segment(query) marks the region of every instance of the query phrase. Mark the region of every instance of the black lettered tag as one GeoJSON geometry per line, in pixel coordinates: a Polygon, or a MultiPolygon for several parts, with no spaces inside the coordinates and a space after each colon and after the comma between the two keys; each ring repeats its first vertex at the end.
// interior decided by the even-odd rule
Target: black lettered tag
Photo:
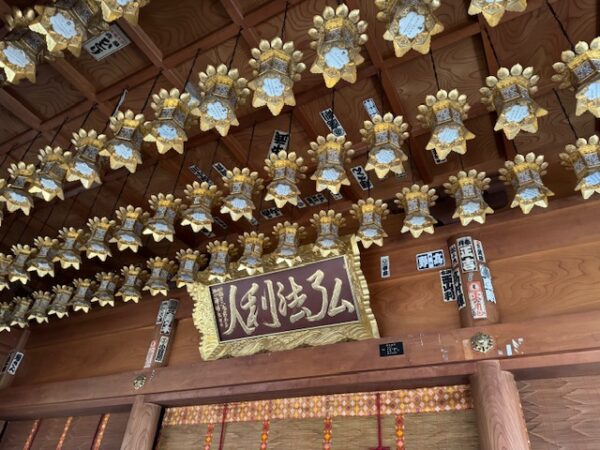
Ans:
{"type": "Polygon", "coordinates": [[[403,355],[404,353],[403,342],[399,342],[387,343],[379,345],[379,349],[380,357],[394,356],[403,355]]]}

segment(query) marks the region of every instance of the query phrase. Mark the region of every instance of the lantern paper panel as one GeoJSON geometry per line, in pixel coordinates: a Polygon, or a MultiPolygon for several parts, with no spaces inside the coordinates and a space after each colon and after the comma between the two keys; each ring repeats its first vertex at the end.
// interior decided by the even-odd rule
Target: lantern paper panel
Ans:
{"type": "Polygon", "coordinates": [[[254,231],[245,233],[237,239],[242,247],[242,255],[238,261],[237,271],[243,271],[250,275],[264,272],[263,261],[263,255],[264,247],[269,245],[269,238],[262,233],[258,233],[254,231]]]}
{"type": "Polygon", "coordinates": [[[82,245],[81,250],[85,251],[87,259],[97,258],[103,261],[112,256],[112,253],[109,245],[109,241],[116,222],[105,217],[95,217],[88,220],[87,224],[89,231],[89,236],[86,242],[82,245]]]}
{"type": "Polygon", "coordinates": [[[117,223],[109,241],[111,243],[116,243],[119,251],[123,251],[130,248],[135,254],[142,245],[142,231],[149,218],[149,213],[144,211],[139,207],[135,207],[130,204],[125,207],[121,207],[116,211],[117,223]]]}
{"type": "Polygon", "coordinates": [[[70,161],[71,153],[63,151],[61,147],[55,147],[47,146],[40,150],[38,158],[40,162],[39,167],[34,174],[28,191],[47,202],[57,198],[64,200],[63,184],[70,161]]]}
{"type": "Polygon", "coordinates": [[[170,279],[175,273],[177,269],[177,264],[173,261],[166,258],[155,257],[147,261],[147,265],[150,275],[142,290],[145,291],[149,291],[151,296],[155,296],[161,294],[167,296],[169,288],[168,284],[170,279]]]}
{"type": "Polygon", "coordinates": [[[406,187],[399,193],[397,193],[395,203],[405,211],[405,216],[401,233],[410,232],[413,237],[417,238],[424,232],[434,234],[434,225],[438,221],[431,215],[429,207],[434,205],[438,197],[435,193],[435,189],[430,189],[428,185],[420,186],[414,183],[410,188],[406,187]]]}
{"type": "Polygon", "coordinates": [[[8,270],[8,278],[10,282],[20,281],[23,284],[27,284],[30,279],[30,275],[27,269],[28,265],[30,259],[34,258],[38,250],[29,246],[29,245],[16,244],[11,247],[11,250],[14,256],[13,261],[8,270]]]}
{"type": "Polygon", "coordinates": [[[534,206],[546,208],[548,205],[548,197],[552,196],[555,194],[543,184],[542,176],[546,174],[548,163],[544,161],[544,155],[537,156],[533,153],[529,153],[525,156],[518,154],[513,161],[505,161],[505,167],[499,169],[500,177],[507,185],[512,185],[515,191],[515,196],[511,205],[511,209],[519,206],[524,214],[530,213],[534,206]]]}
{"type": "Polygon", "coordinates": [[[316,142],[311,142],[308,152],[317,164],[317,167],[310,180],[316,180],[316,191],[320,192],[326,189],[333,194],[338,194],[342,185],[351,185],[344,166],[345,162],[350,162],[354,152],[351,141],[346,141],[345,136],[341,136],[337,137],[333,134],[328,134],[327,137],[318,136],[316,142]]]}
{"type": "Polygon", "coordinates": [[[385,178],[390,171],[397,175],[405,175],[405,170],[403,164],[408,158],[402,148],[404,141],[409,138],[408,127],[408,123],[404,122],[403,117],[399,116],[394,117],[392,113],[386,113],[383,117],[377,114],[370,120],[365,121],[363,127],[360,131],[362,136],[362,140],[368,144],[369,148],[367,163],[365,166],[365,171],[375,171],[376,175],[379,179],[385,178]]]}
{"type": "Polygon", "coordinates": [[[118,290],[116,296],[121,296],[124,302],[132,301],[137,304],[142,297],[142,287],[147,279],[148,277],[148,272],[139,266],[130,265],[121,269],[122,280],[123,280],[122,284],[118,290]]]}
{"type": "Polygon", "coordinates": [[[365,200],[360,199],[357,204],[353,204],[350,213],[359,223],[359,228],[356,234],[357,240],[361,241],[364,247],[368,248],[373,244],[380,246],[384,245],[382,240],[388,236],[383,228],[382,223],[389,213],[388,205],[381,200],[374,200],[372,197],[365,200]]]}
{"type": "Polygon", "coordinates": [[[317,233],[317,237],[312,248],[313,252],[323,257],[338,255],[344,252],[345,246],[339,235],[340,230],[345,224],[345,220],[341,213],[337,213],[333,210],[326,211],[322,210],[318,214],[314,214],[310,221],[317,233]]]}
{"type": "Polygon", "coordinates": [[[112,272],[102,272],[95,275],[98,286],[91,299],[91,302],[98,302],[101,307],[108,306],[114,306],[115,300],[115,292],[121,277],[112,272]]]}
{"type": "Polygon", "coordinates": [[[527,0],[471,0],[468,11],[468,15],[473,15],[482,14],[489,26],[496,27],[506,12],[522,12],[526,10],[527,6],[527,0]]]}
{"type": "Polygon", "coordinates": [[[53,300],[48,309],[48,315],[56,315],[59,319],[65,317],[69,315],[69,309],[74,289],[72,286],[64,285],[56,285],[52,288],[54,295],[53,300]]]}
{"type": "Polygon", "coordinates": [[[277,240],[277,247],[271,255],[276,264],[284,264],[289,267],[292,267],[302,261],[299,248],[300,244],[300,239],[305,235],[305,228],[297,223],[290,223],[288,220],[283,223],[277,223],[273,228],[273,234],[277,240]]]}
{"type": "Polygon", "coordinates": [[[172,243],[174,239],[175,229],[175,220],[186,206],[182,203],[181,199],[176,198],[171,194],[166,194],[160,193],[157,195],[152,195],[149,201],[149,204],[154,213],[147,221],[142,233],[144,235],[151,235],[156,242],[166,239],[172,243]]]}
{"type": "Polygon", "coordinates": [[[182,218],[181,225],[185,226],[189,225],[195,233],[203,230],[212,231],[213,218],[212,213],[212,208],[218,204],[221,200],[222,192],[218,190],[216,185],[210,185],[206,182],[200,183],[195,181],[191,184],[186,186],[184,192],[188,201],[189,205],[181,214],[182,218]]]}
{"type": "Polygon", "coordinates": [[[303,165],[304,159],[297,156],[295,152],[288,153],[284,150],[277,153],[271,153],[268,159],[265,159],[265,170],[272,179],[266,189],[265,201],[273,200],[278,208],[282,208],[288,203],[297,207],[300,190],[297,185],[298,181],[305,178],[305,174],[307,167],[303,165]]]}
{"type": "Polygon", "coordinates": [[[589,139],[579,138],[574,145],[570,144],[565,147],[565,152],[560,154],[561,164],[569,169],[574,170],[578,182],[574,191],[580,191],[584,199],[588,199],[595,193],[600,193],[600,139],[598,135],[593,135],[589,139]]]}
{"type": "Polygon", "coordinates": [[[10,181],[3,190],[0,196],[0,201],[3,201],[6,205],[8,212],[14,212],[20,210],[26,215],[29,215],[31,208],[34,206],[32,197],[29,192],[29,186],[32,182],[36,167],[32,164],[27,164],[23,162],[20,162],[11,164],[8,170],[10,178],[10,181]]]}
{"type": "Polygon", "coordinates": [[[449,182],[444,183],[445,192],[455,199],[456,204],[456,208],[452,218],[458,218],[464,227],[473,221],[483,224],[485,222],[487,214],[493,214],[494,212],[485,201],[483,197],[484,191],[488,189],[491,181],[487,176],[485,172],[478,172],[472,169],[469,172],[461,171],[455,176],[449,176],[449,182]]]}
{"type": "Polygon", "coordinates": [[[90,279],[86,279],[78,278],[73,281],[74,291],[71,301],[73,311],[82,311],[87,314],[91,308],[91,299],[97,286],[96,282],[90,279]]]}
{"type": "Polygon", "coordinates": [[[138,23],[139,13],[140,9],[144,7],[150,3],[150,0],[94,0],[100,4],[103,18],[106,22],[114,22],[121,18],[123,18],[134,25],[138,23]]]}
{"type": "Polygon", "coordinates": [[[104,150],[106,143],[106,136],[103,134],[98,134],[96,130],[87,130],[80,129],[79,132],[73,133],[72,143],[76,149],[73,155],[69,166],[67,170],[66,181],[79,181],[85,189],[91,188],[94,183],[102,184],[100,176],[101,172],[101,165],[100,152],[104,150]]]}
{"type": "Polygon", "coordinates": [[[33,301],[33,305],[29,311],[27,316],[27,320],[35,320],[39,324],[44,323],[48,323],[48,310],[50,303],[52,300],[52,293],[45,291],[35,291],[32,293],[33,301]]]}
{"type": "Polygon", "coordinates": [[[187,249],[180,249],[176,255],[178,263],[178,270],[173,280],[178,288],[186,286],[191,286],[196,282],[199,270],[207,263],[207,258],[197,250],[187,249]]]}
{"type": "Polygon", "coordinates": [[[36,237],[34,240],[34,244],[37,249],[36,255],[28,261],[28,266],[27,270],[31,272],[35,272],[39,277],[43,277],[47,275],[54,278],[54,260],[58,247],[59,242],[58,239],[54,239],[47,236],[45,237],[36,237]]]}
{"type": "Polygon", "coordinates": [[[9,274],[9,270],[13,262],[13,256],[4,254],[5,253],[0,253],[0,291],[4,290],[9,288],[9,282],[8,278],[9,274]]]}
{"type": "Polygon", "coordinates": [[[600,118],[600,36],[593,39],[589,44],[583,41],[578,42],[575,46],[574,51],[568,50],[562,52],[561,57],[562,62],[555,63],[553,67],[556,73],[552,78],[553,81],[560,83],[560,88],[567,88],[575,90],[576,103],[576,115],[578,116],[588,111],[597,118],[600,118]]]}
{"type": "Polygon", "coordinates": [[[13,298],[13,308],[10,321],[10,327],[15,326],[21,328],[25,328],[29,326],[27,318],[27,314],[30,308],[33,301],[31,298],[18,296],[13,298]]]}
{"type": "Polygon", "coordinates": [[[229,243],[226,241],[217,241],[219,240],[208,243],[207,247],[207,251],[210,255],[210,259],[207,267],[201,274],[201,282],[209,282],[214,281],[221,282],[225,281],[231,277],[229,271],[230,259],[234,245],[229,243]]]}
{"type": "Polygon", "coordinates": [[[253,195],[263,189],[263,179],[259,178],[257,172],[252,172],[247,168],[240,169],[236,167],[232,170],[227,172],[223,179],[225,186],[229,191],[227,196],[223,199],[222,206],[220,210],[221,214],[230,214],[232,220],[237,221],[243,217],[250,221],[252,220],[252,214],[256,207],[253,201],[253,195]]]}
{"type": "Polygon", "coordinates": [[[103,149],[100,150],[100,155],[109,158],[110,169],[115,170],[124,167],[131,173],[135,173],[138,165],[142,163],[141,149],[145,133],[144,124],[145,118],[143,114],[136,114],[129,109],[124,112],[120,111],[115,115],[110,117],[110,128],[113,133],[113,138],[108,141],[103,149]]]}
{"type": "Polygon", "coordinates": [[[13,308],[13,304],[5,302],[0,302],[0,332],[5,331],[10,332],[11,328],[10,327],[10,322],[13,308]]]}
{"type": "Polygon", "coordinates": [[[82,229],[76,229],[72,227],[64,227],[59,232],[59,240],[62,241],[59,246],[56,254],[52,261],[59,262],[62,268],[65,269],[72,267],[77,270],[79,270],[82,260],[81,255],[82,248],[89,235],[82,229]]]}
{"type": "Polygon", "coordinates": [[[322,74],[327,87],[332,88],[342,79],[350,83],[355,83],[357,79],[357,67],[364,62],[361,52],[361,47],[368,39],[366,32],[368,26],[366,21],[360,19],[360,13],[358,9],[350,11],[345,4],[339,4],[336,9],[326,5],[322,16],[316,15],[312,19],[314,27],[307,31],[312,40],[311,48],[315,49],[317,54],[314,62],[310,69],[311,73],[322,74]]]}
{"type": "Polygon", "coordinates": [[[547,115],[548,111],[537,104],[531,97],[538,91],[539,76],[535,74],[532,67],[523,68],[519,63],[509,68],[501,67],[497,72],[497,76],[487,76],[486,81],[486,86],[480,89],[482,103],[491,111],[496,111],[498,117],[494,128],[495,132],[502,129],[507,139],[513,140],[520,131],[535,133],[538,129],[538,118],[547,115]]]}

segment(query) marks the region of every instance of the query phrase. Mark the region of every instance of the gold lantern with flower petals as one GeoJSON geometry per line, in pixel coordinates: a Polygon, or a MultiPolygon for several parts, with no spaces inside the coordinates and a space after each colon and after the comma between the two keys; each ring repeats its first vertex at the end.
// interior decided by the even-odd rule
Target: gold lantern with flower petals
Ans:
{"type": "Polygon", "coordinates": [[[13,256],[4,254],[5,253],[0,253],[0,291],[5,290],[3,289],[8,289],[9,285],[8,278],[9,269],[13,262],[13,256]]]}
{"type": "Polygon", "coordinates": [[[494,212],[485,201],[483,197],[484,191],[488,189],[491,180],[487,177],[485,172],[479,172],[473,169],[467,172],[463,171],[458,172],[457,176],[449,176],[449,183],[444,183],[445,192],[455,199],[456,203],[456,208],[452,218],[459,218],[463,227],[474,221],[482,224],[485,223],[487,214],[493,214],[494,212]]]}
{"type": "Polygon", "coordinates": [[[151,235],[156,242],[166,239],[172,243],[174,239],[175,227],[175,220],[181,212],[186,206],[182,203],[181,199],[176,198],[171,194],[166,194],[160,193],[157,195],[152,195],[149,201],[150,207],[154,211],[154,215],[148,219],[143,229],[142,234],[147,235],[151,235]]]}
{"type": "Polygon", "coordinates": [[[424,232],[434,234],[434,225],[438,222],[430,213],[429,207],[434,205],[438,197],[435,193],[435,189],[430,189],[428,185],[420,186],[414,183],[410,188],[406,187],[399,193],[397,193],[395,203],[405,211],[405,216],[401,233],[410,232],[413,237],[417,238],[424,232]]]}
{"type": "Polygon", "coordinates": [[[199,269],[207,263],[207,258],[197,250],[187,249],[180,249],[176,255],[179,267],[177,273],[173,279],[175,282],[177,287],[180,288],[185,286],[190,287],[196,282],[199,269]]]}
{"type": "Polygon", "coordinates": [[[13,298],[13,308],[10,319],[10,326],[16,326],[20,328],[25,328],[29,326],[29,324],[26,315],[30,308],[33,301],[31,298],[18,296],[13,298]]]}
{"type": "Polygon", "coordinates": [[[231,277],[229,272],[230,258],[234,245],[229,243],[226,241],[217,241],[219,240],[208,243],[207,247],[207,251],[210,255],[209,263],[207,267],[200,275],[202,282],[207,282],[214,281],[221,282],[225,281],[231,277]]]}
{"type": "Polygon", "coordinates": [[[363,141],[368,143],[369,151],[367,163],[365,166],[366,171],[374,171],[379,179],[386,177],[390,171],[397,175],[405,175],[405,170],[402,162],[409,160],[402,147],[405,140],[409,137],[408,128],[408,123],[403,121],[403,116],[398,116],[394,117],[392,113],[387,113],[382,117],[378,114],[372,117],[372,121],[364,121],[363,127],[360,131],[363,141]]]}
{"type": "Polygon", "coordinates": [[[295,106],[296,102],[293,91],[294,82],[299,81],[306,66],[302,63],[303,53],[294,49],[294,43],[290,41],[284,44],[281,38],[277,37],[270,42],[264,39],[260,41],[258,48],[253,48],[251,52],[252,56],[249,63],[253,71],[254,79],[249,82],[248,87],[254,91],[252,106],[258,108],[266,105],[274,116],[279,115],[284,105],[295,106]]]}
{"type": "Polygon", "coordinates": [[[91,298],[91,302],[98,302],[101,307],[108,306],[114,306],[115,300],[115,293],[120,276],[112,272],[100,272],[95,275],[98,285],[98,287],[91,298]]]}
{"type": "Polygon", "coordinates": [[[125,207],[120,207],[116,212],[118,223],[109,241],[111,243],[116,243],[119,251],[123,251],[129,249],[137,253],[138,249],[142,246],[142,231],[149,217],[149,213],[144,211],[139,207],[135,207],[130,204],[125,207]]]}
{"type": "Polygon", "coordinates": [[[32,294],[33,300],[33,304],[27,315],[27,320],[35,320],[39,324],[44,323],[48,323],[48,310],[50,303],[52,300],[52,294],[47,291],[34,291],[32,294]]]}
{"type": "Polygon", "coordinates": [[[552,78],[553,81],[560,83],[560,88],[570,88],[576,91],[575,96],[577,101],[576,110],[577,117],[587,111],[600,119],[600,36],[593,39],[589,45],[583,41],[578,42],[575,46],[575,51],[569,50],[563,51],[561,55],[562,62],[555,63],[553,67],[556,73],[552,78]]]}
{"type": "Polygon", "coordinates": [[[264,272],[263,261],[263,253],[264,247],[269,245],[269,238],[262,233],[253,232],[246,232],[238,238],[238,240],[242,248],[242,255],[238,261],[237,271],[245,271],[248,275],[252,275],[264,272]]]}
{"type": "Polygon", "coordinates": [[[377,14],[377,20],[387,23],[386,30],[383,36],[385,40],[393,42],[396,57],[401,57],[412,49],[420,53],[425,54],[429,52],[432,36],[442,32],[445,28],[433,12],[441,6],[440,0],[375,0],[376,7],[380,10],[377,14]]]}
{"type": "Polygon", "coordinates": [[[561,160],[561,164],[569,169],[574,170],[578,183],[575,188],[576,191],[580,191],[584,199],[589,199],[593,193],[600,193],[600,139],[598,135],[593,135],[589,139],[579,138],[574,145],[570,144],[565,147],[565,152],[558,154],[561,160]]]}
{"type": "Polygon", "coordinates": [[[29,246],[30,245],[15,244],[10,248],[14,256],[13,261],[8,270],[8,278],[10,282],[18,281],[25,285],[30,279],[30,275],[27,269],[28,263],[31,258],[35,257],[38,250],[29,246]]]}
{"type": "Polygon", "coordinates": [[[461,155],[465,154],[467,150],[467,141],[474,139],[475,135],[468,130],[463,122],[467,118],[470,107],[464,94],[460,95],[456,88],[448,92],[440,89],[435,96],[431,95],[426,96],[425,105],[419,105],[417,119],[426,127],[432,129],[432,135],[425,149],[435,151],[439,159],[445,159],[453,151],[461,155]]]}
{"type": "Polygon", "coordinates": [[[81,250],[86,252],[86,256],[89,260],[95,257],[103,261],[112,256],[112,253],[109,244],[109,240],[116,221],[104,217],[95,217],[88,220],[87,225],[90,233],[86,242],[82,245],[81,250]]]}
{"type": "Polygon", "coordinates": [[[317,167],[310,180],[316,180],[316,191],[320,192],[327,189],[333,194],[338,194],[342,185],[351,185],[343,163],[350,162],[354,151],[352,148],[352,142],[346,141],[345,136],[336,137],[335,135],[330,133],[326,138],[318,136],[316,142],[311,142],[308,152],[317,164],[317,167]]]}
{"type": "Polygon", "coordinates": [[[66,181],[80,181],[84,188],[89,189],[95,183],[102,184],[100,177],[101,167],[100,152],[104,149],[106,142],[106,137],[103,133],[99,135],[95,130],[86,131],[80,128],[79,132],[73,133],[72,143],[76,149],[67,170],[66,181]]]}
{"type": "Polygon", "coordinates": [[[121,296],[124,302],[132,301],[137,304],[142,297],[141,289],[143,285],[148,277],[148,272],[141,267],[132,265],[121,268],[121,272],[123,281],[115,296],[121,296]]]}
{"type": "Polygon", "coordinates": [[[278,243],[276,248],[271,255],[274,259],[276,264],[280,264],[285,263],[289,268],[303,261],[299,253],[300,239],[305,235],[305,228],[297,223],[291,223],[286,221],[283,223],[277,223],[273,228],[273,234],[277,239],[278,243]]]}
{"type": "Polygon", "coordinates": [[[38,157],[40,164],[33,177],[29,188],[29,192],[41,198],[45,201],[50,201],[57,197],[62,200],[64,200],[63,184],[70,161],[71,152],[63,152],[62,147],[55,147],[47,146],[40,150],[38,157]]]}
{"type": "Polygon", "coordinates": [[[227,65],[221,64],[217,67],[208,64],[206,72],[199,72],[199,93],[200,97],[197,115],[200,115],[200,128],[202,132],[215,128],[221,136],[226,136],[231,126],[238,126],[239,124],[236,114],[237,106],[244,104],[250,91],[247,87],[247,79],[239,77],[239,71],[235,69],[228,70],[227,65]]]}
{"type": "Polygon", "coordinates": [[[318,214],[314,214],[310,221],[317,233],[317,237],[312,247],[313,252],[323,257],[326,257],[343,253],[345,246],[339,236],[340,228],[345,225],[345,220],[341,213],[337,213],[331,209],[327,211],[321,210],[318,214]]]}
{"type": "Polygon", "coordinates": [[[220,202],[222,196],[222,192],[218,190],[216,185],[211,185],[207,182],[198,183],[196,180],[191,184],[186,186],[184,192],[190,205],[181,214],[182,218],[181,225],[184,226],[189,225],[195,233],[203,230],[212,231],[213,216],[212,215],[212,208],[220,202]]]}
{"type": "Polygon", "coordinates": [[[54,298],[48,309],[48,315],[56,315],[59,319],[69,315],[69,309],[70,303],[74,289],[72,286],[64,285],[55,285],[52,289],[54,294],[54,298]]]}
{"type": "Polygon", "coordinates": [[[549,112],[537,104],[531,97],[538,91],[537,84],[540,76],[534,74],[532,67],[523,68],[519,63],[509,68],[501,67],[497,72],[497,77],[489,75],[486,79],[486,86],[480,89],[482,103],[491,111],[496,111],[498,115],[494,130],[497,131],[502,129],[507,139],[514,139],[520,131],[535,133],[538,129],[538,117],[546,116],[549,112]]]}
{"type": "Polygon", "coordinates": [[[184,145],[188,138],[185,130],[191,120],[197,117],[197,112],[198,101],[192,97],[188,92],[180,93],[179,89],[174,88],[169,91],[161,89],[158,94],[153,94],[151,106],[155,113],[155,120],[151,122],[146,122],[144,126],[146,133],[143,139],[146,142],[154,142],[160,155],[172,149],[183,155],[184,145]]]}
{"type": "Polygon", "coordinates": [[[138,24],[139,12],[140,8],[144,7],[150,3],[150,0],[95,0],[101,7],[103,19],[107,22],[114,22],[121,18],[123,18],[133,25],[138,24]]]}
{"type": "Polygon", "coordinates": [[[4,302],[0,302],[0,332],[5,331],[10,332],[11,328],[10,327],[10,320],[12,315],[13,305],[10,303],[4,302]]]}
{"type": "Polygon", "coordinates": [[[109,158],[110,168],[114,170],[124,167],[131,173],[135,173],[137,166],[142,163],[141,149],[145,132],[144,127],[145,119],[143,114],[136,114],[129,109],[124,112],[120,111],[117,114],[110,117],[110,128],[113,133],[113,138],[106,143],[105,148],[100,149],[100,155],[109,158]]]}
{"type": "Polygon", "coordinates": [[[548,206],[548,197],[552,196],[555,194],[543,184],[542,176],[546,174],[548,163],[544,161],[544,155],[537,156],[531,152],[524,156],[519,154],[514,159],[514,161],[505,161],[505,167],[498,170],[500,174],[499,178],[504,181],[508,185],[512,184],[515,191],[515,196],[511,205],[511,209],[519,206],[524,214],[528,214],[534,206],[539,206],[545,208],[548,206]]]}
{"type": "Polygon", "coordinates": [[[273,200],[278,208],[282,208],[288,203],[294,206],[297,206],[300,193],[297,183],[299,180],[305,178],[304,172],[306,172],[307,167],[303,165],[304,160],[293,152],[288,153],[284,150],[277,153],[271,153],[268,159],[265,159],[265,170],[272,179],[266,189],[265,201],[273,200]]]}
{"type": "Polygon", "coordinates": [[[20,162],[11,164],[8,170],[10,175],[11,180],[3,190],[0,196],[0,200],[6,203],[6,207],[9,212],[14,212],[20,209],[25,215],[29,215],[31,209],[34,205],[32,196],[30,195],[28,186],[32,181],[36,169],[33,164],[27,164],[23,162],[20,162]]]}
{"type": "Polygon", "coordinates": [[[360,53],[361,47],[368,39],[366,32],[368,22],[360,20],[360,13],[358,9],[350,11],[345,4],[341,4],[335,9],[326,5],[322,16],[314,15],[313,20],[314,28],[309,29],[308,33],[312,40],[311,47],[316,50],[317,56],[310,69],[311,73],[322,73],[327,88],[333,88],[341,78],[350,83],[355,83],[357,79],[357,66],[363,63],[364,59],[360,53]]]}
{"type": "Polygon", "coordinates": [[[39,277],[43,277],[47,275],[54,278],[54,260],[58,247],[59,239],[54,239],[47,236],[45,237],[36,237],[34,240],[34,244],[37,249],[36,255],[29,260],[27,270],[31,272],[35,272],[39,277]]]}
{"type": "Polygon", "coordinates": [[[368,248],[373,244],[383,246],[383,239],[388,236],[383,228],[382,223],[389,213],[388,205],[381,200],[374,200],[372,197],[365,200],[360,199],[357,203],[352,205],[351,213],[359,223],[359,228],[356,234],[358,240],[362,242],[364,248],[368,248]]]}
{"type": "Polygon", "coordinates": [[[468,11],[468,15],[473,15],[482,14],[490,27],[496,27],[504,15],[506,11],[515,12],[522,12],[526,10],[527,6],[527,0],[471,0],[468,11]]]}
{"type": "Polygon", "coordinates": [[[253,195],[263,189],[263,180],[259,178],[257,172],[252,172],[247,168],[240,169],[236,167],[232,170],[227,172],[226,176],[223,177],[223,181],[229,192],[227,196],[223,199],[222,206],[220,210],[222,214],[230,214],[232,220],[237,221],[243,216],[250,221],[252,220],[252,213],[255,208],[253,200],[253,195]]]}
{"type": "Polygon", "coordinates": [[[156,257],[148,260],[147,262],[147,266],[150,272],[150,275],[142,290],[145,291],[149,291],[151,296],[155,296],[161,294],[167,296],[169,288],[168,283],[170,279],[175,273],[177,269],[177,264],[173,261],[166,258],[156,257]]]}
{"type": "Polygon", "coordinates": [[[81,255],[82,247],[84,243],[88,238],[88,234],[82,229],[76,229],[72,227],[65,227],[59,231],[59,238],[62,242],[59,246],[56,255],[53,260],[55,262],[60,262],[61,268],[66,269],[72,267],[78,271],[82,260],[81,255]]]}
{"type": "Polygon", "coordinates": [[[97,286],[96,282],[87,278],[83,279],[79,278],[73,281],[74,291],[71,300],[71,305],[74,312],[81,311],[87,313],[92,308],[91,299],[97,286]]]}

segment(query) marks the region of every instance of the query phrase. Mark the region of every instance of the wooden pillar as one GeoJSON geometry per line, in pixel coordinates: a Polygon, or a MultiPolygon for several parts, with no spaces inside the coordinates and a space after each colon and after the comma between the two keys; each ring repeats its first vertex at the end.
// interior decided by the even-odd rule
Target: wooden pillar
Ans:
{"type": "Polygon", "coordinates": [[[481,361],[476,363],[476,373],[471,376],[472,393],[479,431],[481,450],[530,450],[530,444],[517,387],[512,374],[501,370],[499,361],[481,361]]]}
{"type": "Polygon", "coordinates": [[[159,405],[145,402],[143,396],[136,396],[129,418],[121,447],[121,450],[152,450],[154,443],[161,412],[162,407],[159,405]]]}
{"type": "Polygon", "coordinates": [[[500,318],[495,296],[491,274],[485,254],[483,243],[469,235],[461,235],[452,236],[448,241],[449,251],[451,260],[453,276],[453,284],[462,328],[500,323],[500,318]]]}

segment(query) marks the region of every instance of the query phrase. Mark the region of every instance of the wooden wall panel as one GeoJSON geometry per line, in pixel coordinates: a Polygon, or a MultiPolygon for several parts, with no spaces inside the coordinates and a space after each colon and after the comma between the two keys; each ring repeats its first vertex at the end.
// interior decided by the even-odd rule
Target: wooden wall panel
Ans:
{"type": "Polygon", "coordinates": [[[112,450],[120,448],[125,432],[129,416],[129,412],[122,413],[110,413],[107,424],[101,439],[99,450],[112,450]]]}
{"type": "Polygon", "coordinates": [[[33,429],[35,421],[30,420],[28,421],[18,421],[8,422],[0,440],[0,450],[6,450],[23,449],[33,429]]]}
{"type": "Polygon", "coordinates": [[[39,427],[32,445],[31,450],[56,450],[58,444],[65,428],[68,419],[63,417],[61,418],[55,418],[43,419],[40,423],[39,427]]]}
{"type": "Polygon", "coordinates": [[[72,420],[64,441],[63,446],[63,450],[87,450],[91,448],[102,416],[100,415],[92,415],[90,416],[86,416],[74,417],[72,420]]]}

